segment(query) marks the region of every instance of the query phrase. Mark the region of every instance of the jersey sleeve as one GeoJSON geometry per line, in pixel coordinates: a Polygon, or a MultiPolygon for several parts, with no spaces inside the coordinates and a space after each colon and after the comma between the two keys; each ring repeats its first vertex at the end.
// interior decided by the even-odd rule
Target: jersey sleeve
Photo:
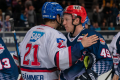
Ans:
{"type": "Polygon", "coordinates": [[[89,36],[90,36],[94,34],[96,34],[99,38],[99,39],[96,44],[94,44],[91,46],[87,48],[86,48],[88,52],[89,52],[93,53],[96,57],[97,60],[102,60],[100,59],[105,60],[112,60],[112,58],[110,52],[106,43],[105,40],[102,35],[97,32],[95,32],[91,33],[93,32],[89,33],[88,32],[89,36]]]}
{"type": "Polygon", "coordinates": [[[50,44],[46,44],[48,45],[47,48],[48,54],[51,61],[54,65],[58,67],[58,69],[63,70],[67,69],[68,68],[74,63],[81,57],[80,51],[81,49],[82,51],[83,47],[81,43],[79,43],[73,46],[67,47],[65,46],[67,46],[66,41],[66,39],[64,35],[62,34],[54,34],[56,35],[51,36],[53,35],[50,36],[48,42],[50,44]]]}
{"type": "MultiPolygon", "coordinates": [[[[20,57],[19,59],[17,58],[21,56],[19,55],[18,57],[17,52],[16,50],[14,54],[13,53],[13,58],[15,62],[15,63],[19,69],[19,61],[20,57]]],[[[19,54],[21,50],[20,49],[21,49],[19,45],[19,48],[18,47],[19,50],[19,54]]]]}
{"type": "MultiPolygon", "coordinates": [[[[20,65],[19,66],[19,61],[20,57],[19,59],[17,58],[21,56],[19,55],[18,57],[16,50],[15,53],[14,52],[13,57],[14,61],[18,68],[19,74],[21,74],[20,65]]],[[[19,46],[19,53],[21,51],[19,46]]]]}
{"type": "Polygon", "coordinates": [[[0,74],[1,75],[0,80],[8,80],[8,79],[12,80],[16,80],[17,79],[19,74],[18,71],[17,66],[16,66],[14,61],[9,51],[6,46],[1,37],[0,38],[0,67],[1,65],[0,74]]]}
{"type": "Polygon", "coordinates": [[[114,66],[115,74],[119,75],[120,70],[118,69],[119,67],[118,68],[119,60],[120,52],[118,48],[120,47],[119,45],[120,33],[120,31],[118,34],[114,36],[109,46],[109,49],[110,51],[113,55],[113,62],[114,66]]]}
{"type": "Polygon", "coordinates": [[[96,63],[92,65],[91,69],[96,73],[99,75],[97,76],[99,76],[107,71],[109,71],[112,67],[113,63],[111,55],[107,45],[102,35],[96,32],[95,33],[99,38],[99,39],[96,44],[95,44],[91,46],[87,49],[89,53],[90,52],[93,53],[96,57],[96,63]],[[100,69],[97,69],[98,68],[100,69]]]}
{"type": "Polygon", "coordinates": [[[19,63],[18,58],[16,50],[14,54],[13,53],[13,58],[15,62],[15,63],[19,68],[19,63]]]}

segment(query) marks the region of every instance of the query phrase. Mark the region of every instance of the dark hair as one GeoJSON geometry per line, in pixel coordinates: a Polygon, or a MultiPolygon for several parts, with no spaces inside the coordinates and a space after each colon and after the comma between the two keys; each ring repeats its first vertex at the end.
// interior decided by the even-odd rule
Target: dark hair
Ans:
{"type": "Polygon", "coordinates": [[[51,19],[45,18],[43,19],[44,23],[56,21],[51,19]]]}
{"type": "Polygon", "coordinates": [[[81,22],[81,18],[82,17],[78,16],[75,18],[79,18],[79,23],[82,24],[81,22]]]}

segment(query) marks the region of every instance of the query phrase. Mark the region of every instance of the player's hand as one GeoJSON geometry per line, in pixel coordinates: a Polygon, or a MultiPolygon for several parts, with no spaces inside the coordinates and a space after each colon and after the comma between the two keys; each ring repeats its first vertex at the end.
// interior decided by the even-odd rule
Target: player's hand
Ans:
{"type": "Polygon", "coordinates": [[[86,69],[90,69],[96,62],[96,56],[92,53],[87,53],[84,58],[84,65],[86,69]]]}
{"type": "Polygon", "coordinates": [[[81,41],[82,44],[84,48],[85,48],[97,43],[98,38],[99,40],[98,36],[94,35],[87,37],[88,36],[88,32],[83,38],[81,41]]]}
{"type": "Polygon", "coordinates": [[[119,76],[115,74],[116,75],[114,75],[112,80],[118,80],[119,78],[119,76]]]}
{"type": "Polygon", "coordinates": [[[89,69],[87,69],[86,72],[79,76],[74,79],[76,80],[96,80],[98,76],[95,72],[89,69]]]}

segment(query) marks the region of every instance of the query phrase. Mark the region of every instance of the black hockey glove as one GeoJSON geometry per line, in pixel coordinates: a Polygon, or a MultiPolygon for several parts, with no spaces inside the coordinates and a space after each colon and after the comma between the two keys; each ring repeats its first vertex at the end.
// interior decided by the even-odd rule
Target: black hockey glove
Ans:
{"type": "Polygon", "coordinates": [[[85,73],[83,73],[83,75],[76,77],[75,80],[96,80],[98,76],[95,72],[90,69],[87,69],[85,73]]]}
{"type": "Polygon", "coordinates": [[[92,67],[94,63],[95,65],[96,61],[96,56],[92,53],[87,53],[84,58],[84,65],[86,69],[88,69],[92,67]]]}

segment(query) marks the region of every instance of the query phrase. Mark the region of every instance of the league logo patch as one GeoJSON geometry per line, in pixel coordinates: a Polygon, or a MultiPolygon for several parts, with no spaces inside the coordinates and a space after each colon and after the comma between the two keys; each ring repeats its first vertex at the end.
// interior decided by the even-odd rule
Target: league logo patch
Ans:
{"type": "Polygon", "coordinates": [[[4,49],[4,45],[3,47],[1,43],[0,46],[0,54],[3,53],[4,49]]]}
{"type": "Polygon", "coordinates": [[[32,35],[30,39],[31,42],[35,42],[36,41],[40,38],[46,33],[38,31],[33,31],[32,35]]]}
{"type": "Polygon", "coordinates": [[[57,40],[58,46],[56,47],[61,48],[62,48],[66,47],[63,42],[65,41],[65,39],[59,38],[57,38],[57,40]]]}
{"type": "Polygon", "coordinates": [[[70,40],[73,41],[73,38],[70,40]]]}
{"type": "Polygon", "coordinates": [[[101,44],[105,45],[105,40],[103,38],[99,38],[101,44]]]}
{"type": "Polygon", "coordinates": [[[77,40],[77,42],[81,42],[81,41],[83,37],[84,36],[79,36],[77,40]]]}

